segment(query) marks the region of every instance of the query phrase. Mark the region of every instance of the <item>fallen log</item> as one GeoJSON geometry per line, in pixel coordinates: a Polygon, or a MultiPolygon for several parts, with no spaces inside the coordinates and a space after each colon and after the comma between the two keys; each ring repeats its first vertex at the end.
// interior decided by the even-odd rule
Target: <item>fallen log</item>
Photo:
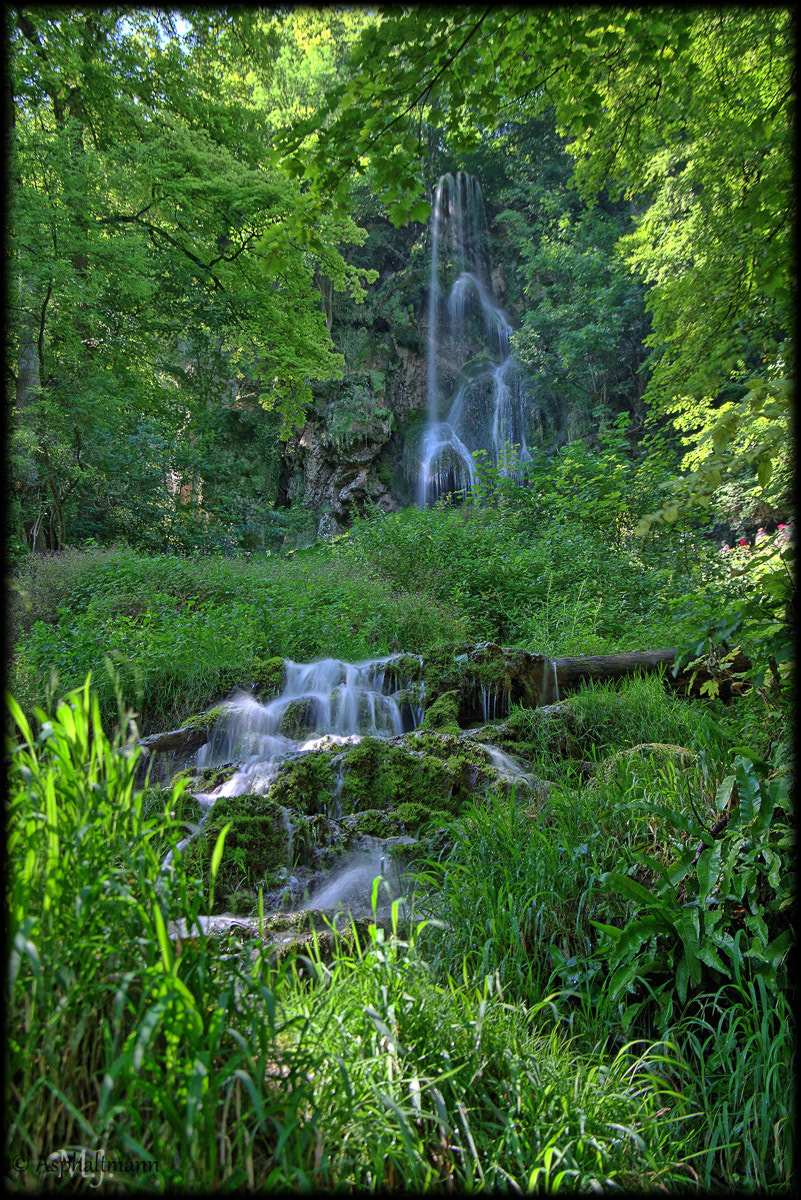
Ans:
{"type": "MultiPolygon", "coordinates": [[[[553,660],[559,696],[575,690],[590,680],[608,681],[639,673],[648,673],[664,669],[664,678],[666,685],[674,689],[699,694],[702,684],[716,677],[712,672],[700,667],[693,676],[693,671],[685,670],[674,676],[672,669],[678,651],[674,648],[656,651],[634,652],[606,655],[557,658],[553,660]]],[[[721,681],[721,693],[726,699],[731,697],[730,679],[732,674],[750,669],[750,660],[740,652],[726,671],[716,676],[721,681]]]]}
{"type": "Polygon", "coordinates": [[[678,651],[674,648],[652,651],[554,658],[515,647],[504,647],[488,642],[478,645],[463,655],[464,665],[459,685],[460,695],[458,718],[461,726],[503,715],[514,703],[531,708],[553,704],[590,681],[612,681],[633,675],[663,671],[665,684],[672,689],[699,696],[703,684],[714,677],[719,683],[721,697],[726,701],[732,698],[732,674],[749,669],[749,660],[739,653],[730,665],[714,674],[706,668],[680,671],[676,677],[671,671],[678,651]]]}

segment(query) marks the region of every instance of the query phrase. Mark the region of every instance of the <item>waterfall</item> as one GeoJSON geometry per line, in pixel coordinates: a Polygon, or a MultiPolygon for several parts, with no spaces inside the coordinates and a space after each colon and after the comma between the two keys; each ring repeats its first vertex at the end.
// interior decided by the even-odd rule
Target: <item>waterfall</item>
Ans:
{"type": "Polygon", "coordinates": [[[352,744],[366,735],[389,738],[404,733],[403,707],[417,726],[423,711],[408,701],[409,681],[400,669],[403,654],[353,664],[330,658],[307,664],[285,660],[285,688],[279,696],[263,704],[249,693],[240,693],[227,703],[225,716],[216,725],[207,744],[197,753],[197,767],[208,767],[233,762],[241,764],[229,780],[214,789],[213,798],[251,793],[266,793],[285,760],[330,743],[352,744]]]}
{"type": "Polygon", "coordinates": [[[527,445],[531,432],[521,371],[510,349],[512,328],[503,310],[496,304],[490,283],[492,267],[485,210],[480,185],[475,178],[462,171],[441,176],[435,188],[432,210],[427,355],[427,422],[421,442],[417,500],[421,507],[448,493],[471,491],[477,474],[473,454],[482,450],[503,473],[511,471],[510,450],[516,446],[519,462],[530,458],[527,445]]]}

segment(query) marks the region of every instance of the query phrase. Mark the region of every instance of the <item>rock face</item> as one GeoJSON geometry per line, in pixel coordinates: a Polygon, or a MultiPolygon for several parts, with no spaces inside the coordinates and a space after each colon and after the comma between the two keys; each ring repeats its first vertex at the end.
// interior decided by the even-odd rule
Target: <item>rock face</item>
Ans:
{"type": "Polygon", "coordinates": [[[292,461],[293,475],[289,490],[292,501],[319,514],[318,537],[327,538],[335,536],[348,526],[353,516],[372,503],[386,512],[396,511],[400,506],[378,474],[378,461],[392,434],[391,423],[386,419],[372,419],[354,425],[347,438],[333,437],[324,427],[310,420],[295,444],[287,449],[292,461]]]}

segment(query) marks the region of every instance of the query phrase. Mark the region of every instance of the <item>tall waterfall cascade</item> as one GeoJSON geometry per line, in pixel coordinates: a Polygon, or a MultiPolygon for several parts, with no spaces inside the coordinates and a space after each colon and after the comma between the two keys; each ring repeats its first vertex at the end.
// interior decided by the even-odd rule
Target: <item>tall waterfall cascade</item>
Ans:
{"type": "Polygon", "coordinates": [[[450,492],[464,492],[472,489],[477,471],[472,453],[484,450],[495,467],[508,472],[510,448],[517,447],[517,462],[527,461],[532,433],[521,370],[510,349],[512,329],[492,290],[492,266],[486,215],[480,185],[475,178],[461,171],[441,176],[435,189],[431,222],[431,262],[427,350],[427,421],[421,445],[417,500],[421,507],[450,492]]]}

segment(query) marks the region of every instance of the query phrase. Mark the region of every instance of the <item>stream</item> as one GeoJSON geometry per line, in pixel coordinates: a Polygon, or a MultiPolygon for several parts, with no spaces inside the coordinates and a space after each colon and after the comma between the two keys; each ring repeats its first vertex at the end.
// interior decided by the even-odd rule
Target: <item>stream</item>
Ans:
{"type": "MultiPolygon", "coordinates": [[[[274,806],[283,824],[284,862],[265,889],[265,910],[274,914],[306,911],[331,915],[344,911],[355,918],[371,918],[374,879],[381,877],[377,915],[386,919],[393,899],[403,907],[410,889],[402,850],[417,843],[416,836],[402,826],[393,836],[375,836],[354,828],[354,813],[344,813],[341,802],[348,752],[367,738],[382,742],[397,755],[399,748],[412,766],[423,756],[418,747],[424,711],[424,689],[413,666],[420,661],[413,655],[399,654],[353,663],[330,658],[306,664],[285,660],[284,686],[279,695],[263,702],[250,693],[238,692],[224,704],[224,712],[189,765],[197,782],[188,786],[202,813],[197,825],[177,846],[182,851],[202,834],[215,805],[222,799],[264,797],[266,802],[285,769],[310,755],[324,756],[333,778],[319,820],[325,820],[332,839],[299,867],[296,851],[296,836],[301,819],[286,806],[274,806]],[[211,787],[203,783],[209,776],[222,778],[211,787]]],[[[506,780],[527,778],[519,765],[501,751],[476,739],[473,731],[464,731],[454,742],[482,755],[486,771],[506,780]]],[[[243,917],[223,912],[204,919],[209,931],[224,932],[228,924],[243,925],[243,917]]],[[[482,690],[481,705],[486,721],[499,714],[497,697],[482,690]]],[[[168,872],[174,854],[168,853],[161,871],[168,872]]],[[[361,808],[371,803],[368,796],[360,798],[361,808]]]]}

